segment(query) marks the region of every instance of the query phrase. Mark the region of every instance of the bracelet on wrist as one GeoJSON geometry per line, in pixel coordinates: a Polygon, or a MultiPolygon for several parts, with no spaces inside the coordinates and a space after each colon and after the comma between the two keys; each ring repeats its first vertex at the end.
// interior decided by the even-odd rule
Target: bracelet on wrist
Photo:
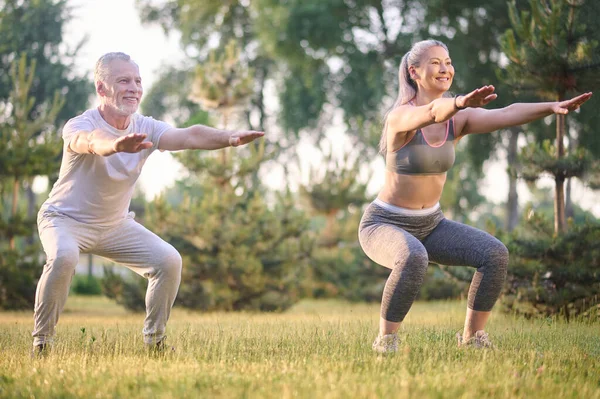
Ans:
{"type": "Polygon", "coordinates": [[[458,95],[454,97],[454,108],[458,110],[463,110],[468,107],[465,106],[461,107],[460,108],[457,104],[457,98],[460,96],[458,95]]]}

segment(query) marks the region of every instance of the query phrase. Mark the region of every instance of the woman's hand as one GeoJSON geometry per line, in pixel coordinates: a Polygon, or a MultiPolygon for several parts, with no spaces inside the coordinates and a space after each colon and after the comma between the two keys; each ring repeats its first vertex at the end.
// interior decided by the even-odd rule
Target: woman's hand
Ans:
{"type": "Polygon", "coordinates": [[[572,111],[577,110],[582,104],[590,99],[592,95],[592,92],[588,92],[580,95],[574,98],[560,102],[555,103],[555,104],[552,108],[553,113],[558,114],[567,114],[572,111]]]}
{"type": "Polygon", "coordinates": [[[458,96],[455,99],[455,106],[458,110],[466,108],[475,108],[482,107],[488,104],[497,98],[497,94],[494,93],[495,87],[492,85],[487,85],[480,88],[476,89],[469,93],[464,95],[458,96]]]}

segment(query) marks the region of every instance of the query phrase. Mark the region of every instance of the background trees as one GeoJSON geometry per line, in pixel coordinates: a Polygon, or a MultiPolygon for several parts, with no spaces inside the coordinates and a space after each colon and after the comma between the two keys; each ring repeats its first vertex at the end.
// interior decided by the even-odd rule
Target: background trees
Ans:
{"type": "MultiPolygon", "coordinates": [[[[257,1],[136,0],[142,21],[181,33],[181,46],[188,58],[182,65],[169,67],[146,93],[142,112],[182,125],[197,123],[267,131],[265,139],[239,150],[212,153],[183,152],[174,156],[188,171],[173,187],[147,206],[144,222],[176,245],[190,264],[180,298],[187,306],[204,309],[283,309],[303,295],[377,300],[387,271],[368,260],[358,246],[356,232],[363,206],[375,196],[377,176],[384,162],[375,149],[381,133],[381,119],[397,95],[397,70],[400,59],[414,41],[432,37],[447,42],[457,72],[453,89],[457,94],[485,84],[494,84],[500,95],[493,108],[517,101],[539,100],[539,95],[589,91],[597,85],[598,33],[593,17],[599,11],[595,1],[554,1],[511,4],[510,11],[504,0],[474,1],[421,0],[257,1]]],[[[441,203],[448,218],[477,225],[499,235],[515,230],[512,238],[505,236],[515,255],[507,298],[544,297],[556,299],[559,291],[565,299],[557,309],[593,295],[593,289],[571,289],[579,277],[568,277],[570,283],[561,283],[560,265],[573,259],[573,234],[586,231],[580,242],[590,243],[595,231],[569,194],[572,175],[592,187],[599,187],[598,168],[597,112],[586,112],[599,104],[596,95],[581,112],[570,115],[565,124],[565,156],[557,161],[560,145],[541,144],[555,135],[556,125],[552,118],[520,128],[465,138],[457,148],[458,161],[450,173],[441,203]],[[542,222],[531,222],[546,211],[549,193],[538,188],[530,190],[534,217],[526,220],[518,207],[517,176],[532,180],[549,172],[568,181],[565,190],[565,226],[573,225],[568,237],[546,237],[542,222]],[[508,187],[501,207],[481,194],[488,161],[508,158],[508,187]],[[562,289],[546,290],[552,285],[586,294],[572,297],[562,289]],[[538,286],[524,283],[539,280],[538,286]]],[[[84,107],[91,86],[70,72],[77,49],[65,52],[60,45],[61,20],[69,16],[65,1],[1,1],[0,60],[7,68],[23,49],[37,62],[37,72],[29,90],[36,98],[27,114],[32,122],[49,110],[55,87],[67,102],[56,115],[55,127],[84,107]]],[[[114,275],[112,294],[135,309],[138,296],[124,292],[144,292],[143,281],[129,286],[114,284],[121,277],[114,275]]],[[[20,205],[19,212],[33,216],[36,208],[29,177],[20,179],[19,190],[25,190],[30,206],[20,205]]],[[[6,75],[0,76],[0,101],[4,107],[4,123],[12,111],[6,75]]],[[[2,180],[4,217],[10,213],[12,185],[2,180]]],[[[432,290],[449,280],[437,269],[432,271],[432,290]]],[[[589,266],[584,275],[594,277],[594,254],[580,257],[589,266]]],[[[43,143],[39,130],[28,145],[43,143]]],[[[48,170],[59,171],[56,154],[48,170]]],[[[462,286],[443,288],[454,295],[462,286]]],[[[5,146],[15,145],[4,132],[5,146]]],[[[136,211],[145,208],[143,203],[135,201],[136,211]]],[[[16,248],[28,241],[15,239],[16,248]]]]}
{"type": "Polygon", "coordinates": [[[58,172],[62,145],[56,128],[68,118],[85,108],[91,85],[84,79],[71,73],[72,61],[78,50],[65,51],[62,36],[63,26],[70,17],[65,1],[16,1],[8,0],[0,2],[0,66],[5,73],[0,74],[0,290],[0,308],[28,308],[32,306],[36,283],[43,263],[35,237],[36,215],[38,203],[32,188],[33,179],[37,176],[55,176],[58,172]]]}
{"type": "MultiPolygon", "coordinates": [[[[544,314],[563,313],[566,317],[586,311],[598,303],[600,263],[593,243],[598,237],[600,226],[597,221],[588,220],[577,225],[571,220],[569,232],[565,209],[565,181],[572,178],[597,180],[598,172],[593,154],[586,147],[587,137],[580,134],[581,128],[579,122],[567,123],[570,119],[578,119],[577,112],[566,115],[552,116],[556,134],[554,146],[550,140],[533,142],[520,153],[522,167],[521,176],[533,182],[544,174],[550,175],[555,182],[554,199],[554,229],[550,228],[548,219],[532,210],[527,220],[510,241],[513,254],[506,302],[511,309],[528,314],[540,313],[544,314]]],[[[545,4],[531,1],[529,9],[519,12],[513,2],[509,7],[513,29],[507,30],[502,41],[502,47],[510,62],[506,69],[505,80],[517,91],[529,91],[549,101],[561,101],[581,92],[592,91],[600,87],[600,47],[597,39],[600,33],[596,24],[585,24],[589,14],[600,10],[596,2],[555,0],[545,4]]],[[[597,138],[590,141],[590,148],[594,151],[597,138]]],[[[542,130],[549,130],[547,124],[542,130]]]]}

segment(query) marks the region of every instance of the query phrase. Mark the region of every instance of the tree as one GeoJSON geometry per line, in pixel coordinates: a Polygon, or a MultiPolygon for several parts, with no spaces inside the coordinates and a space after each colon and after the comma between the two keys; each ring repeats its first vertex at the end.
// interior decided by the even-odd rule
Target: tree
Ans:
{"type": "MultiPolygon", "coordinates": [[[[0,0],[0,70],[8,71],[13,61],[25,53],[28,59],[36,61],[36,75],[31,85],[31,95],[35,100],[30,112],[33,119],[43,111],[44,104],[51,101],[57,91],[66,100],[56,119],[57,126],[85,109],[94,86],[84,77],[77,76],[73,71],[76,57],[86,39],[82,39],[74,49],[68,49],[63,41],[64,26],[72,17],[66,0],[0,0]]],[[[6,101],[12,88],[12,83],[8,74],[0,74],[0,102],[6,101]]]]}
{"type": "Polygon", "coordinates": [[[18,207],[20,187],[23,180],[31,180],[35,176],[52,174],[56,166],[56,160],[61,148],[54,123],[64,102],[57,92],[51,104],[43,104],[35,119],[31,119],[31,111],[35,104],[35,100],[30,94],[35,74],[35,60],[28,64],[27,58],[24,54],[18,61],[14,61],[10,70],[13,88],[7,103],[0,104],[0,113],[2,120],[0,127],[0,190],[0,238],[0,307],[5,309],[29,307],[33,302],[33,296],[35,288],[34,279],[39,270],[37,244],[29,244],[25,241],[18,243],[18,237],[30,237],[36,225],[35,217],[25,217],[25,212],[18,207]],[[6,212],[7,193],[11,193],[10,211],[6,212]]]}
{"type": "MultiPolygon", "coordinates": [[[[181,33],[181,44],[188,57],[197,63],[205,62],[210,53],[223,48],[232,40],[236,40],[241,53],[241,57],[254,71],[255,77],[252,88],[252,95],[250,105],[246,114],[248,124],[252,130],[264,130],[265,110],[263,93],[267,76],[269,75],[272,64],[269,59],[265,57],[261,47],[257,46],[253,24],[252,10],[246,1],[237,0],[224,3],[217,0],[198,1],[192,0],[171,0],[157,4],[152,0],[135,0],[143,23],[158,24],[166,31],[177,30],[181,33]],[[258,124],[253,122],[252,113],[258,113],[258,124]]],[[[186,98],[190,93],[183,93],[186,98]]]]}
{"type": "Polygon", "coordinates": [[[561,315],[568,320],[574,316],[586,314],[599,304],[600,286],[600,253],[597,243],[600,238],[600,222],[591,218],[582,223],[572,224],[567,232],[557,236],[553,227],[552,220],[530,208],[527,212],[528,216],[521,226],[509,237],[504,238],[511,253],[508,277],[504,292],[503,305],[506,310],[528,316],[540,316],[561,315]]]}
{"type": "MultiPolygon", "coordinates": [[[[511,62],[506,68],[506,80],[517,91],[532,91],[544,98],[554,101],[564,101],[570,93],[589,91],[600,86],[600,50],[597,39],[599,31],[594,33],[578,21],[579,11],[592,12],[591,6],[584,9],[585,1],[551,0],[549,4],[534,1],[530,1],[530,11],[518,12],[515,2],[510,3],[509,8],[513,29],[507,30],[502,41],[502,47],[511,62]]],[[[527,152],[526,160],[531,164],[536,161],[545,163],[544,171],[552,174],[555,180],[555,234],[563,234],[566,230],[564,187],[565,180],[570,177],[581,177],[584,172],[577,164],[583,155],[574,155],[576,159],[565,158],[565,115],[556,115],[556,147],[544,146],[546,156],[543,161],[541,152],[533,150],[527,152]],[[554,162],[549,161],[554,156],[554,162]]],[[[598,4],[593,1],[588,4],[598,4]]]]}
{"type": "MultiPolygon", "coordinates": [[[[175,198],[178,203],[170,204],[165,199],[170,193],[154,201],[146,213],[146,225],[180,250],[185,265],[178,300],[185,307],[204,310],[284,310],[300,298],[301,286],[313,245],[313,239],[308,227],[309,221],[301,210],[296,209],[294,196],[288,191],[269,196],[257,175],[260,165],[271,157],[263,140],[236,149],[235,156],[231,148],[208,152],[198,151],[186,151],[176,154],[176,158],[185,166],[193,177],[184,181],[183,194],[175,198]]],[[[236,126],[236,115],[250,94],[249,68],[239,60],[239,52],[234,42],[230,42],[225,53],[210,53],[207,62],[198,66],[190,97],[202,105],[205,110],[220,117],[222,127],[236,126]]],[[[138,285],[122,284],[121,289],[111,294],[131,308],[144,301],[138,285]],[[138,297],[137,301],[125,300],[127,296],[138,297]]]]}
{"type": "Polygon", "coordinates": [[[56,127],[86,107],[93,86],[84,78],[76,76],[73,72],[74,59],[84,40],[73,50],[67,48],[63,42],[63,26],[71,17],[66,1],[46,0],[2,0],[0,4],[0,69],[8,73],[0,73],[0,132],[1,173],[0,180],[2,219],[0,229],[3,240],[0,244],[1,306],[15,308],[32,306],[35,287],[35,278],[39,275],[40,251],[33,238],[35,229],[36,199],[31,187],[34,176],[56,176],[59,168],[61,145],[56,133],[56,127]],[[27,205],[25,210],[19,204],[23,188],[26,194],[27,205]]]}
{"type": "Polygon", "coordinates": [[[309,172],[309,183],[300,186],[300,195],[313,220],[313,225],[317,236],[307,283],[313,296],[318,297],[340,297],[350,300],[380,300],[384,278],[387,274],[386,270],[365,257],[357,241],[357,229],[361,216],[361,208],[368,200],[366,192],[367,184],[359,182],[360,158],[346,151],[340,159],[333,154],[335,146],[331,142],[328,148],[320,148],[325,157],[317,167],[311,166],[309,172]]]}
{"type": "MultiPolygon", "coordinates": [[[[578,132],[587,132],[580,121],[587,120],[571,113],[578,122],[569,124],[572,130],[569,151],[565,149],[566,119],[562,114],[555,118],[556,137],[554,146],[550,140],[539,140],[522,149],[520,156],[520,176],[531,183],[544,174],[548,174],[555,179],[554,212],[554,225],[545,217],[532,209],[520,227],[505,239],[512,254],[504,303],[509,310],[530,315],[542,315],[563,314],[568,320],[572,315],[585,313],[596,304],[600,287],[598,283],[598,255],[594,249],[600,231],[598,222],[592,219],[577,223],[569,223],[569,231],[565,216],[564,183],[569,178],[587,178],[598,179],[598,161],[588,149],[576,145],[576,139],[585,138],[578,132]]],[[[548,3],[530,1],[530,9],[518,13],[514,3],[508,5],[514,30],[506,31],[502,44],[510,61],[505,73],[508,82],[515,90],[534,92],[541,97],[556,101],[564,100],[572,93],[588,91],[600,86],[600,49],[596,38],[599,32],[591,30],[578,18],[592,12],[597,2],[554,0],[548,3]]],[[[543,137],[540,131],[549,127],[546,123],[537,123],[537,134],[543,137]]],[[[587,103],[580,114],[589,110],[587,103]]]]}
{"type": "Polygon", "coordinates": [[[157,119],[163,120],[167,118],[171,118],[177,126],[183,125],[201,111],[199,105],[188,98],[189,94],[189,88],[192,84],[193,78],[193,74],[186,70],[180,70],[174,67],[170,67],[161,73],[161,76],[145,94],[141,105],[144,115],[149,115],[157,119]]]}

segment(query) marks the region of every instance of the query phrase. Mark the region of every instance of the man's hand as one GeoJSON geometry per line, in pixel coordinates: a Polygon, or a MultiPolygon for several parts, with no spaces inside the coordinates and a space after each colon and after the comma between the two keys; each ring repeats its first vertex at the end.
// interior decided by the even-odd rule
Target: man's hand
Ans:
{"type": "Polygon", "coordinates": [[[238,146],[247,144],[256,139],[264,136],[264,132],[252,131],[238,131],[231,134],[229,138],[229,143],[233,148],[238,146]]]}
{"type": "Polygon", "coordinates": [[[144,142],[144,140],[147,136],[147,134],[139,133],[134,133],[124,136],[120,137],[114,140],[113,145],[114,152],[136,153],[141,151],[152,147],[152,142],[144,142]]]}

